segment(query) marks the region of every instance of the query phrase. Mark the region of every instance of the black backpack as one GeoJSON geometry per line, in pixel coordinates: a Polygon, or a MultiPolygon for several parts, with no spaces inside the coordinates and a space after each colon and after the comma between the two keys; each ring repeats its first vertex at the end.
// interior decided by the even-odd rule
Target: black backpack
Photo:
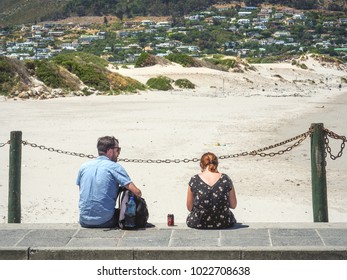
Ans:
{"type": "Polygon", "coordinates": [[[149,217],[149,213],[147,205],[145,199],[141,197],[134,195],[130,190],[126,189],[123,189],[119,194],[118,199],[118,203],[119,209],[116,210],[119,212],[119,219],[118,224],[121,229],[131,229],[124,226],[125,220],[125,213],[128,201],[129,201],[131,194],[134,198],[134,200],[136,204],[136,212],[135,221],[136,227],[134,228],[146,228],[147,226],[147,222],[149,217]]]}

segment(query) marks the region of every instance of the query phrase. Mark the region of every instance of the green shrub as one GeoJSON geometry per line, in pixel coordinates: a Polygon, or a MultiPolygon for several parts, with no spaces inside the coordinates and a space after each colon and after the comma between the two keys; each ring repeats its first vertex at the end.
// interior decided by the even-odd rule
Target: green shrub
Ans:
{"type": "Polygon", "coordinates": [[[105,68],[108,64],[108,62],[94,55],[78,52],[76,53],[68,53],[60,54],[54,58],[54,61],[65,68],[72,73],[78,76],[81,81],[85,84],[98,90],[102,91],[106,91],[110,89],[109,82],[107,78],[107,72],[105,68]]]}
{"type": "Polygon", "coordinates": [[[173,82],[172,79],[169,78],[164,76],[157,76],[159,77],[151,78],[149,79],[146,84],[148,87],[153,89],[167,91],[173,88],[171,84],[173,82]]]}
{"type": "Polygon", "coordinates": [[[220,60],[214,57],[212,58],[203,58],[203,60],[214,65],[218,65],[220,62],[220,60]]]}
{"type": "Polygon", "coordinates": [[[155,56],[145,52],[142,52],[140,56],[138,58],[135,63],[135,68],[144,67],[155,65],[156,65],[156,58],[155,56]]]}
{"type": "Polygon", "coordinates": [[[24,62],[26,68],[31,75],[34,75],[35,73],[35,72],[37,61],[31,60],[26,60],[25,63],[24,62]]]}
{"type": "Polygon", "coordinates": [[[214,54],[213,57],[215,59],[220,60],[224,58],[224,55],[222,54],[214,54]]]}
{"type": "Polygon", "coordinates": [[[247,62],[253,64],[251,63],[256,64],[260,64],[262,62],[262,58],[254,57],[249,57],[251,58],[247,58],[247,62]]]}
{"type": "Polygon", "coordinates": [[[221,67],[224,69],[229,70],[230,68],[234,68],[236,65],[236,60],[234,59],[229,59],[231,58],[224,59],[223,56],[219,56],[215,55],[211,58],[204,58],[203,60],[214,65],[221,67]]]}
{"type": "Polygon", "coordinates": [[[166,56],[167,59],[171,61],[179,64],[185,67],[193,67],[197,66],[197,65],[193,58],[190,56],[186,54],[175,54],[173,53],[166,56]]]}
{"type": "Polygon", "coordinates": [[[175,85],[179,87],[180,88],[191,89],[195,89],[195,85],[187,79],[179,79],[175,81],[175,85]]]}
{"type": "Polygon", "coordinates": [[[145,90],[146,86],[143,84],[132,78],[123,76],[117,73],[109,73],[108,76],[109,81],[110,85],[110,89],[113,94],[119,94],[122,92],[135,92],[138,90],[145,90]]]}
{"type": "Polygon", "coordinates": [[[299,68],[306,70],[308,69],[307,65],[303,63],[298,65],[301,67],[299,68]]]}
{"type": "Polygon", "coordinates": [[[2,83],[9,82],[13,76],[13,72],[12,74],[9,68],[9,65],[7,61],[4,57],[0,57],[0,83],[2,83]]]}
{"type": "Polygon", "coordinates": [[[29,81],[28,74],[23,64],[18,60],[0,56],[0,95],[8,95],[29,81]]]}
{"type": "Polygon", "coordinates": [[[232,59],[222,59],[221,61],[220,59],[220,64],[226,66],[228,69],[233,68],[236,66],[236,60],[232,59]]]}
{"type": "Polygon", "coordinates": [[[54,88],[64,88],[66,87],[63,80],[61,78],[59,74],[59,70],[58,66],[54,63],[50,61],[42,60],[44,61],[39,61],[37,62],[37,66],[35,70],[35,73],[38,79],[48,86],[54,88]]]}

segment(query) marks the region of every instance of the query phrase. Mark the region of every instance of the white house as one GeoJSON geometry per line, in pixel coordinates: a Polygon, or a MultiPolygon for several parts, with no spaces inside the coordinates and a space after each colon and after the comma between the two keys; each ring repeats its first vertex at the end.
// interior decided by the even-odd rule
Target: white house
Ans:
{"type": "Polygon", "coordinates": [[[243,25],[250,24],[250,19],[240,19],[236,22],[239,24],[243,25]]]}
{"type": "Polygon", "coordinates": [[[277,38],[282,37],[286,37],[290,36],[290,32],[286,31],[276,31],[273,35],[273,37],[277,38]]]}

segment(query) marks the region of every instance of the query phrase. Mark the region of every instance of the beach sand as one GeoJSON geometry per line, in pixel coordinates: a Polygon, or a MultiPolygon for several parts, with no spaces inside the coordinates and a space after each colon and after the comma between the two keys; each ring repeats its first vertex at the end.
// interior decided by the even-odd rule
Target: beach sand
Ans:
{"type": "MultiPolygon", "coordinates": [[[[289,139],[307,131],[312,123],[324,123],[325,127],[341,135],[347,136],[347,84],[341,84],[341,77],[347,78],[346,70],[323,66],[312,60],[308,63],[310,69],[304,70],[286,63],[280,64],[257,65],[256,70],[243,73],[232,73],[203,68],[186,68],[176,65],[121,69],[113,70],[144,83],[151,77],[165,75],[174,79],[187,78],[198,86],[194,90],[148,91],[129,95],[74,97],[45,100],[0,100],[0,144],[9,140],[10,132],[18,130],[23,132],[23,140],[65,151],[96,155],[96,143],[98,136],[113,135],[119,139],[122,150],[120,159],[167,160],[200,158],[204,152],[211,151],[219,156],[253,151],[289,139]]],[[[308,137],[301,145],[286,153],[272,157],[248,156],[219,160],[219,171],[228,174],[234,182],[239,205],[233,212],[239,222],[313,222],[311,191],[310,141],[308,137]]],[[[21,187],[22,191],[22,223],[78,223],[78,188],[75,184],[77,173],[81,164],[89,159],[43,150],[27,145],[23,146],[21,187]]],[[[175,223],[184,223],[188,212],[185,207],[188,180],[199,171],[199,162],[161,163],[138,163],[121,161],[135,184],[141,189],[148,204],[151,223],[166,223],[167,214],[175,214],[175,223]]],[[[343,156],[335,161],[327,158],[328,205],[330,222],[347,222],[347,156],[345,150],[343,156]]],[[[2,223],[7,223],[9,145],[0,148],[0,215],[2,223]]],[[[338,152],[341,141],[330,139],[334,154],[338,152]]],[[[287,145],[274,150],[285,149],[287,145]]]]}

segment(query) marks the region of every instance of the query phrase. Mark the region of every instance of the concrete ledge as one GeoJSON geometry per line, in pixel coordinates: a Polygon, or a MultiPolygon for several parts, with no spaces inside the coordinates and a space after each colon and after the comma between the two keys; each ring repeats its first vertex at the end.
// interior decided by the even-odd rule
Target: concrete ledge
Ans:
{"type": "Polygon", "coordinates": [[[29,251],[29,259],[32,260],[130,260],[134,259],[134,254],[133,250],[126,249],[108,248],[47,248],[31,248],[29,251]]]}
{"type": "Polygon", "coordinates": [[[212,260],[216,259],[235,260],[347,260],[347,223],[285,223],[277,224],[257,223],[255,224],[238,224],[235,228],[224,230],[198,230],[188,228],[183,224],[171,227],[162,224],[152,228],[130,231],[115,229],[85,229],[76,224],[0,224],[0,260],[7,260],[145,260],[212,260]]]}
{"type": "Polygon", "coordinates": [[[0,260],[25,260],[29,259],[28,254],[29,248],[23,247],[19,248],[5,247],[0,247],[0,260]]]}
{"type": "Polygon", "coordinates": [[[90,249],[82,248],[10,248],[0,248],[0,259],[3,260],[347,260],[347,248],[343,249],[332,248],[323,250],[319,249],[287,248],[278,248],[268,249],[260,248],[218,249],[214,248],[198,249],[176,248],[161,248],[155,249],[151,248],[131,249],[101,248],[94,248],[90,249]]]}
{"type": "Polygon", "coordinates": [[[347,247],[343,250],[334,250],[336,249],[329,250],[311,249],[293,248],[289,249],[277,248],[270,249],[258,248],[239,248],[232,249],[228,248],[224,249],[209,248],[203,249],[195,249],[178,248],[174,249],[169,249],[162,250],[156,249],[134,250],[134,260],[215,260],[316,260],[320,259],[325,260],[347,260],[347,247]]]}
{"type": "Polygon", "coordinates": [[[347,260],[347,246],[343,249],[330,248],[322,249],[314,248],[310,249],[302,248],[278,248],[257,250],[253,249],[246,249],[241,251],[241,259],[244,260],[347,260]]]}

